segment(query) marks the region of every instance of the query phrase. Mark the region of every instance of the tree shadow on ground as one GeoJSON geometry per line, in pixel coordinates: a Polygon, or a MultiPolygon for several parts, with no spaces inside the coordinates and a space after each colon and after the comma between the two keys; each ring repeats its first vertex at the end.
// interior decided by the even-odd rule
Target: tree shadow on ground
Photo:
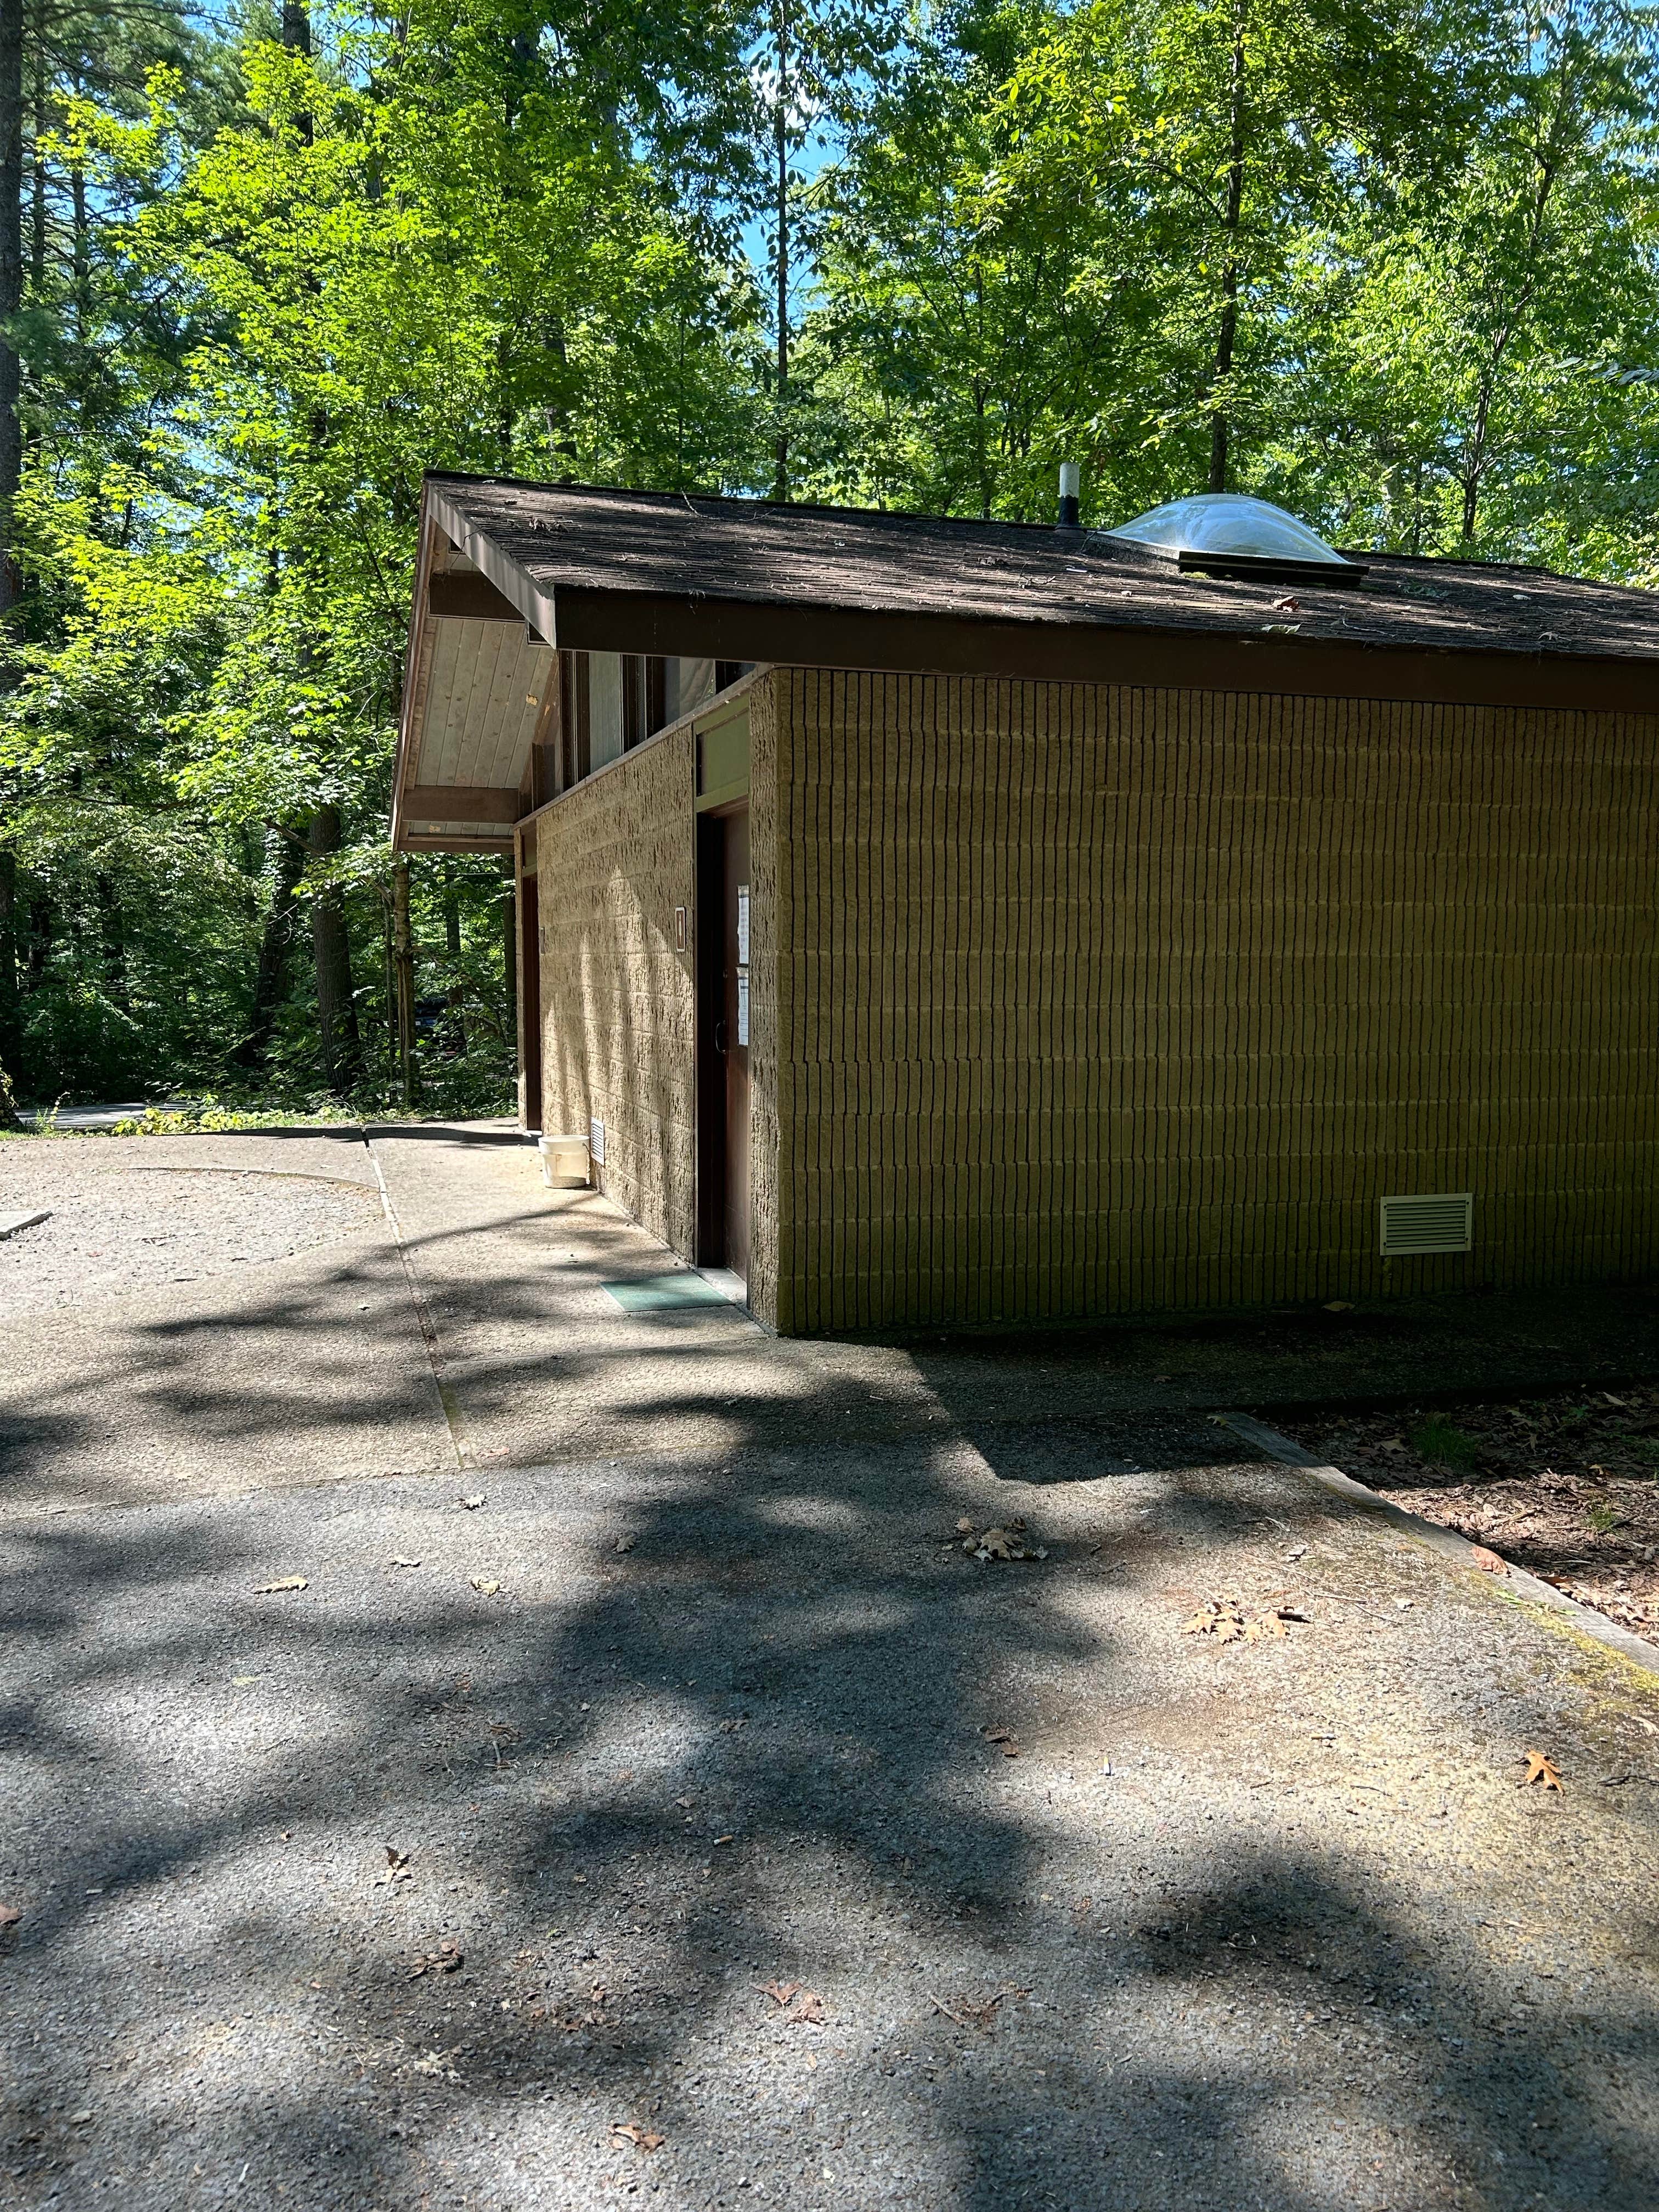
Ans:
{"type": "MultiPolygon", "coordinates": [[[[1526,2006],[1480,1921],[1578,1881],[1570,1869],[1487,1869],[1477,1899],[1449,1912],[1443,1875],[1414,1902],[1415,1833],[1372,1840],[1387,1869],[1293,1817],[1258,1817],[1227,1773],[1357,1692],[1332,1647],[1265,1653],[1257,1707],[1218,1702],[1188,1650],[1148,1635],[1175,1547],[1190,1539],[1213,1574],[1246,1571],[1268,1492],[1190,1473],[1053,1493],[1056,1549],[1042,1576],[977,1568],[951,1534],[966,1495],[945,1451],[834,1449],[799,1437],[790,1453],[496,1477],[477,1514],[422,1486],[376,1486],[15,1528],[6,1541],[1,1732],[13,1777],[1,1893],[22,1899],[1,1995],[15,2054],[4,2140],[13,2180],[77,2203],[119,2172],[128,2203],[208,2204],[233,2187],[333,2207],[586,2204],[641,2191],[688,2204],[863,2204],[885,2193],[949,2208],[1235,2206],[1643,2205],[1651,2203],[1652,2106],[1622,2111],[1608,2078],[1650,2075],[1655,2009],[1638,1981],[1585,1978],[1601,1936],[1581,1919],[1563,1938],[1560,2002],[1526,2006]],[[1088,1771],[1127,1742],[1146,1755],[1113,1796],[1088,1771]],[[611,2136],[622,2118],[667,2137],[650,2154],[611,2136]],[[465,1964],[410,1972],[451,1941],[465,1964]],[[307,1589],[256,1596],[256,1585],[300,1573],[307,1589]]],[[[1403,1689],[1394,1720],[1402,1744],[1464,1720],[1403,1689]]],[[[1306,1528],[1330,1527],[1330,1501],[1307,1494],[1306,1528]]]]}

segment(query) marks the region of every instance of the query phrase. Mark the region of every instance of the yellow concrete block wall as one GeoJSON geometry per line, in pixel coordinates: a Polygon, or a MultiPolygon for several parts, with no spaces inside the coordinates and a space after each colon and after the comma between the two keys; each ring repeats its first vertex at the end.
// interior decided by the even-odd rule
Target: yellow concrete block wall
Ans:
{"type": "Polygon", "coordinates": [[[775,1312],[786,1330],[1066,1315],[1619,1275],[1659,1265],[1659,933],[1654,899],[1656,719],[791,669],[774,677],[776,1047],[768,1088],[778,1158],[775,1312]],[[1376,1250],[1382,1194],[1474,1190],[1473,1254],[1383,1264],[1376,1250]]]}
{"type": "Polygon", "coordinates": [[[548,808],[536,820],[544,1070],[542,1127],[548,1133],[586,1132],[595,1117],[605,1124],[605,1160],[594,1172],[597,1185],[675,1250],[690,1258],[695,1234],[694,988],[690,952],[676,950],[675,908],[693,909],[692,734],[688,726],[624,757],[548,808]]]}

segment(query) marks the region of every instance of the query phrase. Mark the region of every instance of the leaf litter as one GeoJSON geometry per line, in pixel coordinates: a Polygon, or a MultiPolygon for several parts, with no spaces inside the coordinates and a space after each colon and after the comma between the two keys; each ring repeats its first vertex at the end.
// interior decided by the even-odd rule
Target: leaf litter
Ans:
{"type": "Polygon", "coordinates": [[[454,1973],[465,1965],[464,1954],[459,1945],[453,1940],[443,1939],[432,1954],[417,1955],[410,1967],[410,1978],[420,1978],[430,1972],[441,1974],[454,1973]]]}
{"type": "Polygon", "coordinates": [[[780,2009],[772,2016],[783,2026],[814,2026],[824,2024],[825,2017],[824,2001],[818,1994],[805,1987],[800,1982],[776,1979],[764,1986],[763,1994],[771,1998],[780,2009]]]}
{"type": "Polygon", "coordinates": [[[385,1863],[380,1871],[376,1874],[373,1886],[392,1886],[398,1882],[413,1879],[410,1863],[411,1854],[400,1850],[389,1844],[384,1846],[385,1863]]]}
{"type": "Polygon", "coordinates": [[[1527,1771],[1521,1786],[1524,1787],[1535,1783],[1540,1784],[1546,1791],[1552,1790],[1565,1795],[1565,1786],[1561,1775],[1553,1762],[1547,1755],[1529,1749],[1526,1753],[1527,1771]]]}
{"type": "Polygon", "coordinates": [[[962,1548],[981,1564],[993,1559],[1011,1561],[1042,1560],[1048,1557],[1047,1547],[1026,1544],[1026,1522],[1019,1517],[976,1531],[973,1521],[964,1516],[957,1522],[957,1535],[962,1539],[962,1548]]]}
{"type": "Polygon", "coordinates": [[[659,2148],[666,2140],[664,2135],[635,2123],[617,2121],[611,2124],[612,2140],[626,2140],[643,2153],[649,2154],[659,2148]]]}
{"type": "Polygon", "coordinates": [[[1237,1598],[1208,1599],[1182,1625],[1181,1633],[1209,1637],[1220,1643],[1239,1642],[1254,1643],[1271,1638],[1283,1638],[1287,1635],[1289,1624],[1305,1624],[1306,1616],[1291,1607],[1279,1607],[1254,1613],[1247,1612],[1237,1598]]]}

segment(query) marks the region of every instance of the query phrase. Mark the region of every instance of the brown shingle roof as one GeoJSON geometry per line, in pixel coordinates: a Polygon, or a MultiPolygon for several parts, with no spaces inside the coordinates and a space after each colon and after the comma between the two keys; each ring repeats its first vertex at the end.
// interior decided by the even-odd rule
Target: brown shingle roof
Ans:
{"type": "Polygon", "coordinates": [[[1172,632],[1437,653],[1521,655],[1531,659],[1649,661],[1659,656],[1659,593],[1559,575],[1540,568],[1364,554],[1370,571],[1362,585],[1344,590],[1180,574],[1168,554],[1093,532],[484,478],[431,476],[428,489],[445,518],[483,536],[555,604],[568,597],[677,599],[807,615],[817,611],[1087,631],[1172,632]]]}

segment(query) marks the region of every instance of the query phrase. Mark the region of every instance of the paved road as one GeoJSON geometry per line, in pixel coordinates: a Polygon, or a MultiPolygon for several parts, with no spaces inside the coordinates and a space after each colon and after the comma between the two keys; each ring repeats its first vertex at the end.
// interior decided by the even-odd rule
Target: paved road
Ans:
{"type": "MultiPolygon", "coordinates": [[[[624,1316],[599,1284],[661,1268],[662,1255],[596,1201],[540,1194],[525,1152],[481,1131],[375,1141],[440,1360],[437,1376],[385,1217],[280,1263],[256,1298],[234,1269],[194,1285],[179,1328],[210,1411],[199,1428],[176,1374],[155,1392],[85,1332],[32,1338],[0,1535],[0,1897],[21,1917],[0,1939],[0,2205],[584,2208],[631,2197],[676,2207],[1182,2208],[1650,2207],[1659,2191],[1653,1871],[1659,1814],[1659,1683],[1279,1465],[1237,1463],[1202,1410],[1092,1398],[1076,1357],[774,1345],[733,1313],[624,1316]],[[1295,1612],[1284,1636],[1223,1645],[1182,1630],[1206,1599],[1237,1596],[1248,1617],[1295,1612]],[[1045,1559],[977,1563],[953,1534],[1018,1516],[1045,1559]],[[1565,1794],[1520,1786],[1529,1749],[1558,1763],[1565,1794]],[[143,1430],[99,1443],[100,1401],[143,1430]],[[64,1473],[33,1431],[51,1412],[64,1473]]],[[[149,1290],[99,1307],[104,1332],[129,1350],[159,1325],[149,1290]]],[[[362,1144],[342,1180],[375,1181],[362,1144]]]]}

